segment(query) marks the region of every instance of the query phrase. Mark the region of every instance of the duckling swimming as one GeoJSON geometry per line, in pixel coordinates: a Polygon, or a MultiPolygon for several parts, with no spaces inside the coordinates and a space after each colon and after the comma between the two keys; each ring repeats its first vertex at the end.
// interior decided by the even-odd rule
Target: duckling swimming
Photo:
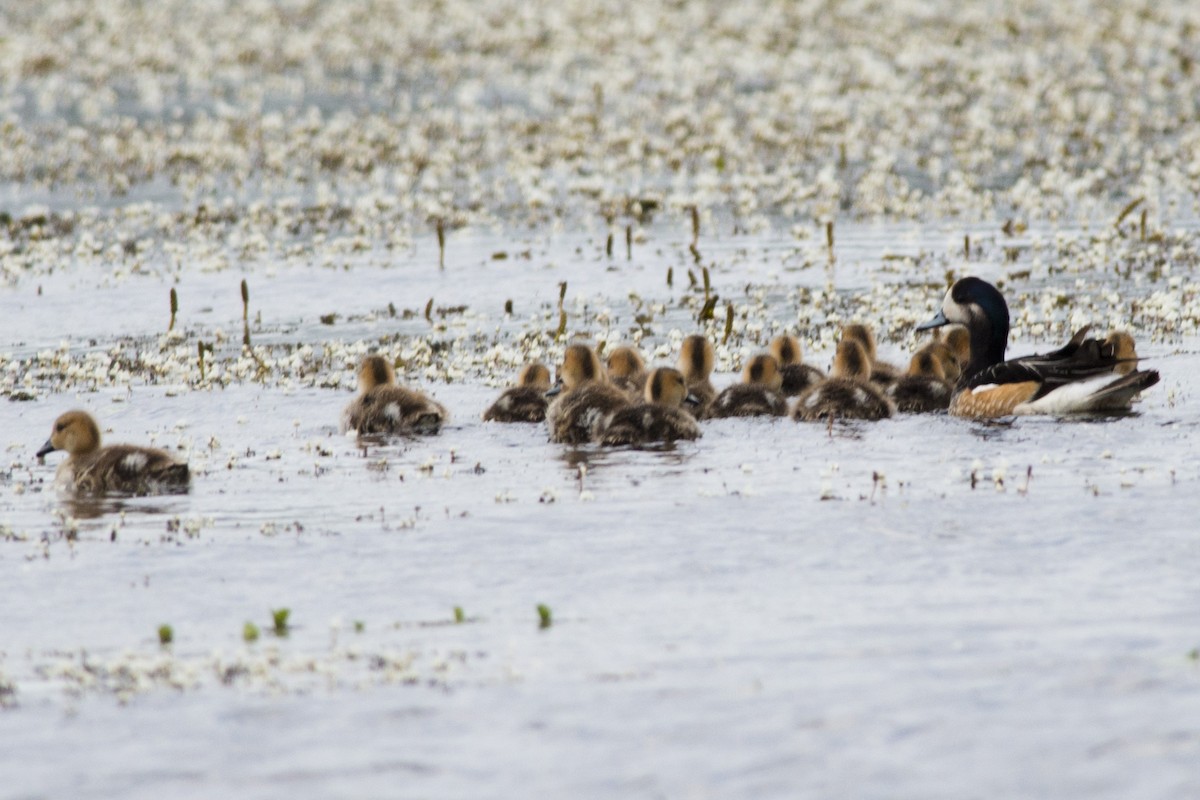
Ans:
{"type": "Polygon", "coordinates": [[[1113,354],[1119,361],[1114,371],[1123,375],[1135,370],[1138,359],[1134,340],[1130,334],[1124,331],[1116,331],[1109,334],[1104,340],[1105,344],[1113,347],[1113,354]]]}
{"type": "Polygon", "coordinates": [[[842,326],[841,339],[851,339],[859,342],[863,348],[867,356],[870,369],[868,380],[880,386],[886,386],[898,379],[903,372],[899,367],[878,360],[875,336],[869,327],[858,323],[842,326]]]}
{"type": "Polygon", "coordinates": [[[614,349],[608,356],[606,360],[607,373],[611,383],[618,388],[630,394],[633,399],[637,400],[641,398],[647,376],[644,360],[634,348],[627,346],[621,346],[614,349]]]}
{"type": "Polygon", "coordinates": [[[531,363],[523,368],[518,379],[518,385],[506,389],[501,395],[483,414],[482,419],[486,421],[507,422],[544,422],[549,401],[545,396],[551,385],[551,375],[549,369],[542,363],[531,363]]]}
{"type": "Polygon", "coordinates": [[[684,376],[689,392],[697,398],[698,402],[696,406],[687,408],[696,418],[703,419],[707,414],[708,409],[715,398],[717,393],[711,382],[710,377],[714,367],[715,356],[712,344],[706,337],[699,335],[691,335],[682,340],[679,361],[679,370],[684,376]]]}
{"type": "Polygon", "coordinates": [[[443,406],[420,392],[397,385],[393,367],[387,359],[375,354],[364,359],[359,372],[360,394],[344,409],[341,425],[342,433],[353,430],[360,434],[436,434],[450,415],[443,406]]]}
{"type": "Polygon", "coordinates": [[[955,372],[957,368],[953,355],[945,344],[938,340],[927,344],[914,354],[907,373],[885,389],[885,394],[895,405],[898,411],[908,413],[927,413],[946,410],[949,406],[953,392],[953,384],[947,379],[946,366],[947,360],[955,363],[955,372]]]}
{"type": "Polygon", "coordinates": [[[592,348],[585,345],[575,344],[566,348],[556,384],[548,394],[555,397],[547,409],[546,420],[549,428],[551,441],[570,444],[583,444],[595,439],[612,414],[631,404],[628,394],[609,383],[601,362],[592,348]]]}
{"type": "Polygon", "coordinates": [[[846,336],[838,344],[831,376],[799,396],[792,417],[798,421],[813,421],[827,419],[877,420],[890,417],[894,411],[893,404],[869,378],[872,368],[870,358],[859,340],[846,336]]]}
{"type": "Polygon", "coordinates": [[[683,403],[697,399],[688,392],[683,374],[674,368],[662,367],[653,370],[649,375],[644,388],[645,402],[618,410],[609,417],[597,440],[603,445],[634,445],[681,440],[692,440],[700,437],[701,433],[695,419],[683,409],[683,403]]]}
{"type": "Polygon", "coordinates": [[[56,450],[64,450],[69,456],[58,466],[55,483],[79,493],[96,493],[113,492],[139,494],[184,491],[189,485],[189,469],[187,464],[176,460],[164,450],[130,445],[100,446],[100,430],[93,417],[86,412],[77,410],[61,414],[54,423],[50,437],[37,453],[39,459],[56,450]]]}
{"type": "Polygon", "coordinates": [[[743,371],[743,381],[727,387],[716,397],[709,408],[707,416],[711,418],[757,416],[785,416],[787,412],[786,402],[779,393],[782,385],[782,377],[777,359],[772,355],[760,354],[750,359],[743,371]]]}
{"type": "Polygon", "coordinates": [[[1157,371],[1148,370],[1117,371],[1124,362],[1116,354],[1116,345],[1085,337],[1088,327],[1077,332],[1066,346],[1047,354],[1004,360],[1010,323],[1008,306],[996,287],[974,276],[958,280],[948,291],[936,316],[916,328],[922,330],[953,323],[965,324],[969,332],[971,358],[955,388],[949,413],[960,416],[984,418],[1019,414],[1062,414],[1127,410],[1135,396],[1160,380],[1157,371]]]}
{"type": "MultiPolygon", "coordinates": [[[[971,362],[971,343],[970,334],[965,326],[958,324],[948,324],[943,330],[941,341],[949,348],[953,355],[960,373],[971,362]]],[[[957,381],[957,377],[953,377],[948,374],[948,379],[957,381]]]]}
{"type": "Polygon", "coordinates": [[[825,374],[819,369],[811,365],[802,363],[802,352],[799,340],[789,335],[781,335],[771,342],[770,351],[779,363],[782,377],[781,393],[785,398],[798,395],[811,386],[825,379],[825,374]]]}

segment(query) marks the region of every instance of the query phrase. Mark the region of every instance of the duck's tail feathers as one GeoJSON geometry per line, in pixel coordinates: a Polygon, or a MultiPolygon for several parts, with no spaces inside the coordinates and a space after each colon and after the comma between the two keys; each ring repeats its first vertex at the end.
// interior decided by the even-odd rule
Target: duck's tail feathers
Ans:
{"type": "Polygon", "coordinates": [[[1154,370],[1143,370],[1131,372],[1118,379],[1104,386],[1091,395],[1089,405],[1091,410],[1098,411],[1128,409],[1131,402],[1136,395],[1159,382],[1160,377],[1158,372],[1154,370]]]}

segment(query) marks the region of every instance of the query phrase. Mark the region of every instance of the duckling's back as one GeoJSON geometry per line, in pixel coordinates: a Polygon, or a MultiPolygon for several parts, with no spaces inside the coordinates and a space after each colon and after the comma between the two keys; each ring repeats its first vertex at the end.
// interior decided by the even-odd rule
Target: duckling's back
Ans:
{"type": "Polygon", "coordinates": [[[359,435],[376,434],[437,434],[448,415],[446,409],[440,404],[421,393],[393,384],[386,384],[376,386],[357,397],[346,409],[343,416],[342,431],[355,430],[359,435]]]}
{"type": "Polygon", "coordinates": [[[71,457],[60,466],[58,472],[59,481],[78,492],[87,493],[115,492],[133,494],[159,493],[186,490],[191,479],[188,464],[176,461],[167,451],[130,445],[112,445],[98,450],[91,454],[71,457]]]}
{"type": "Polygon", "coordinates": [[[799,421],[814,421],[831,419],[860,420],[876,420],[891,417],[893,410],[891,403],[875,385],[859,380],[844,378],[831,378],[813,387],[798,398],[792,417],[799,421]]]}
{"type": "Polygon", "coordinates": [[[483,421],[508,422],[541,422],[545,420],[549,401],[545,398],[545,390],[529,386],[515,386],[504,391],[501,395],[483,414],[483,421]]]}
{"type": "Polygon", "coordinates": [[[617,410],[607,421],[597,438],[598,443],[609,446],[634,445],[697,439],[702,434],[694,418],[682,408],[668,407],[647,403],[642,403],[617,410]]]}
{"type": "Polygon", "coordinates": [[[611,384],[589,381],[556,397],[547,409],[546,419],[550,432],[551,441],[569,444],[582,444],[595,440],[611,415],[630,404],[629,395],[611,384]]]}

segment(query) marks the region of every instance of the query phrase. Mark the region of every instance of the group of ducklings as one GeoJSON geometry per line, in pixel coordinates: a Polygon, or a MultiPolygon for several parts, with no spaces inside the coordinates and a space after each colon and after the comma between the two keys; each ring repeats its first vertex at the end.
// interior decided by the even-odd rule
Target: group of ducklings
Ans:
{"type": "MultiPolygon", "coordinates": [[[[917,330],[951,326],[918,349],[905,370],[877,359],[875,337],[865,324],[844,325],[829,375],[803,361],[800,342],[787,334],[772,340],[769,351],[749,358],[740,381],[717,392],[710,380],[714,365],[714,347],[705,336],[693,335],[683,339],[677,367],[659,366],[649,370],[636,350],[625,345],[610,351],[604,364],[592,347],[577,343],[566,347],[555,383],[547,366],[536,362],[523,368],[517,385],[506,390],[483,414],[484,421],[547,423],[551,441],[570,444],[633,445],[696,439],[702,434],[696,421],[723,417],[790,416],[797,421],[879,420],[899,412],[916,413],[939,411],[970,417],[1125,410],[1136,395],[1159,380],[1157,371],[1136,369],[1138,359],[1131,336],[1119,331],[1102,340],[1089,338],[1084,327],[1064,347],[1047,354],[1004,361],[1009,325],[1008,307],[996,287],[976,278],[963,278],[950,288],[937,315],[917,330]]],[[[163,450],[127,445],[101,447],[99,427],[87,412],[73,410],[59,417],[38,457],[59,449],[69,453],[58,472],[58,481],[78,491],[142,493],[183,488],[189,483],[188,467],[163,450]]],[[[379,355],[366,357],[359,370],[360,394],[345,408],[340,428],[360,434],[436,434],[449,417],[446,408],[423,393],[397,384],[392,364],[379,355]]]]}

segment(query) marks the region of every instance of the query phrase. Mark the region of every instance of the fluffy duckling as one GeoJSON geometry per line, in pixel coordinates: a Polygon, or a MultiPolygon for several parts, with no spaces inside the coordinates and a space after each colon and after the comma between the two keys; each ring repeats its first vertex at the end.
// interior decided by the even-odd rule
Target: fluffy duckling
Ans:
{"type": "MultiPolygon", "coordinates": [[[[958,324],[950,324],[945,327],[941,340],[952,352],[960,372],[971,362],[971,340],[969,331],[965,326],[958,324]]],[[[949,379],[956,380],[948,375],[949,379]]]]}
{"type": "Polygon", "coordinates": [[[627,346],[621,346],[614,349],[608,356],[605,363],[609,379],[614,386],[627,392],[635,399],[640,399],[647,379],[647,374],[644,361],[641,356],[634,348],[627,346]]]}
{"type": "Polygon", "coordinates": [[[750,359],[743,371],[743,381],[729,386],[716,397],[709,408],[707,416],[713,418],[754,416],[785,416],[787,412],[786,402],[780,394],[783,379],[776,358],[770,355],[760,354],[750,359]]]}
{"type": "Polygon", "coordinates": [[[947,379],[946,358],[957,365],[949,348],[939,340],[927,344],[914,354],[907,373],[885,389],[885,394],[895,405],[898,411],[908,413],[927,413],[946,410],[949,406],[953,392],[953,384],[947,379]]]}
{"type": "Polygon", "coordinates": [[[898,379],[904,373],[899,367],[878,360],[875,336],[869,327],[858,323],[844,325],[841,332],[841,339],[851,339],[859,342],[867,356],[870,367],[868,380],[881,386],[886,386],[898,379]]]}
{"type": "Polygon", "coordinates": [[[799,340],[789,335],[781,335],[771,342],[770,351],[779,363],[782,377],[781,394],[787,398],[798,395],[808,388],[825,379],[825,373],[813,366],[802,363],[802,352],[799,340]]]}
{"type": "Polygon", "coordinates": [[[533,363],[525,366],[519,375],[518,384],[505,390],[500,396],[483,414],[482,419],[486,421],[507,422],[541,422],[545,420],[548,401],[545,396],[551,385],[551,373],[543,363],[533,363]]]}
{"type": "Polygon", "coordinates": [[[1109,334],[1104,340],[1105,344],[1113,347],[1113,355],[1120,361],[1113,371],[1123,375],[1130,373],[1136,368],[1138,357],[1134,340],[1130,334],[1124,331],[1116,331],[1109,334]]]}
{"type": "Polygon", "coordinates": [[[59,466],[56,475],[56,483],[80,493],[96,493],[111,492],[141,494],[187,490],[189,482],[189,469],[187,464],[176,460],[164,450],[130,445],[113,445],[102,447],[100,430],[94,418],[86,412],[77,410],[61,414],[54,423],[50,437],[37,453],[39,459],[56,450],[64,450],[69,456],[59,466]]]}
{"type": "Polygon", "coordinates": [[[876,420],[891,417],[895,407],[879,387],[871,381],[872,363],[861,343],[855,337],[844,337],[837,347],[834,364],[829,378],[800,395],[792,417],[798,421],[812,421],[828,419],[876,420]]]}
{"type": "Polygon", "coordinates": [[[594,440],[612,414],[631,404],[629,396],[608,382],[606,373],[593,348],[577,343],[566,348],[556,384],[547,395],[555,397],[547,409],[546,420],[549,428],[551,441],[570,444],[582,444],[594,440]]]}
{"type": "Polygon", "coordinates": [[[660,367],[650,373],[644,387],[644,402],[618,410],[607,421],[597,441],[603,445],[634,445],[681,440],[692,440],[700,437],[701,433],[695,419],[683,409],[684,402],[694,402],[697,398],[689,394],[683,374],[674,368],[660,367]]]}
{"type": "Polygon", "coordinates": [[[986,418],[1019,414],[1062,414],[1128,410],[1134,397],[1160,380],[1157,371],[1148,370],[1116,371],[1125,362],[1118,358],[1113,344],[1086,337],[1088,327],[1078,331],[1064,347],[1047,354],[1005,360],[1010,321],[1008,306],[995,286],[974,276],[960,279],[949,289],[936,316],[916,328],[920,331],[956,322],[969,330],[971,358],[957,384],[950,406],[950,414],[975,418],[986,418]]]}
{"type": "Polygon", "coordinates": [[[691,335],[682,340],[679,361],[679,370],[684,376],[689,392],[697,398],[698,404],[687,409],[697,418],[702,419],[706,414],[717,393],[711,382],[710,377],[714,367],[715,357],[713,346],[706,337],[699,335],[691,335]]]}
{"type": "Polygon", "coordinates": [[[353,430],[360,434],[436,434],[449,416],[447,410],[440,404],[420,392],[397,385],[393,367],[387,359],[375,354],[364,359],[359,372],[360,394],[344,409],[341,425],[342,433],[353,430]]]}

